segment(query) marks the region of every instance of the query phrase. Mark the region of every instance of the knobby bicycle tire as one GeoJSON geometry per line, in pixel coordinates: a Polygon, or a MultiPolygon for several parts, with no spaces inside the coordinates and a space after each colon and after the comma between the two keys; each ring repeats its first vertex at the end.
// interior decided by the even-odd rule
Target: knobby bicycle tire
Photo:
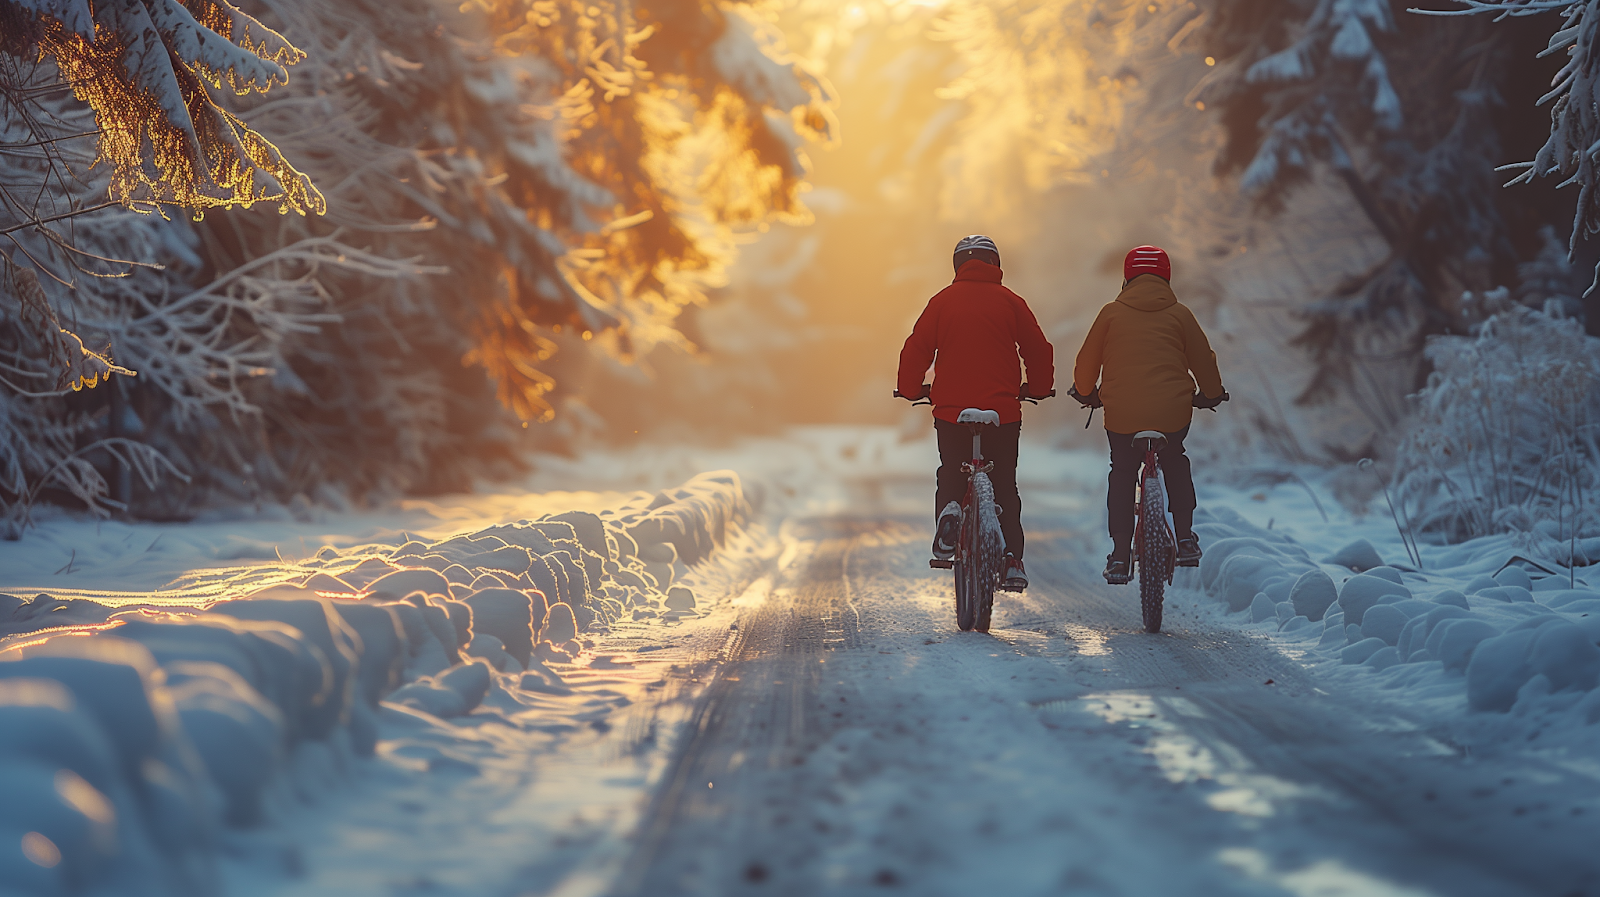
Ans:
{"type": "Polygon", "coordinates": [[[973,586],[974,628],[980,632],[989,632],[994,596],[1002,575],[1004,544],[999,528],[997,508],[994,501],[992,483],[984,473],[975,473],[973,479],[974,530],[976,534],[974,574],[973,586]]]}
{"type": "Polygon", "coordinates": [[[975,621],[975,615],[971,598],[972,593],[969,568],[973,565],[966,560],[957,560],[952,569],[954,575],[956,614],[958,628],[963,632],[972,630],[975,621]]]}
{"type": "Polygon", "coordinates": [[[1159,479],[1155,477],[1147,477],[1142,485],[1139,512],[1139,551],[1136,559],[1142,619],[1146,633],[1158,633],[1161,629],[1164,607],[1164,589],[1172,574],[1176,547],[1165,517],[1165,502],[1159,479]]]}
{"type": "Polygon", "coordinates": [[[953,567],[956,604],[956,614],[958,629],[963,632],[971,631],[976,621],[975,595],[973,569],[976,565],[977,555],[973,549],[976,543],[976,516],[972,511],[972,491],[969,485],[966,503],[963,507],[962,521],[958,540],[957,559],[953,567]]]}

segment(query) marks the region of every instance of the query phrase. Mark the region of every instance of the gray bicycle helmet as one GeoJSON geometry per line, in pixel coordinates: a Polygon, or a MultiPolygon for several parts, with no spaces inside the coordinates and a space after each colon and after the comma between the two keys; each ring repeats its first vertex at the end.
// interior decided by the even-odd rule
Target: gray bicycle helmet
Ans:
{"type": "Polygon", "coordinates": [[[985,235],[973,234],[962,238],[956,245],[953,256],[953,267],[958,271],[965,262],[975,258],[1000,267],[1000,258],[997,246],[992,239],[985,235]]]}

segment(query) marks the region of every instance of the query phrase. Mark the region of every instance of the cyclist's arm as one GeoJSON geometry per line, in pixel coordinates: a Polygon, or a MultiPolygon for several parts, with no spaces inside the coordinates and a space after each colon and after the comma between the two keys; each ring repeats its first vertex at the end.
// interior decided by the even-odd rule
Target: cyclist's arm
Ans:
{"type": "Polygon", "coordinates": [[[1183,310],[1184,343],[1187,365],[1194,376],[1201,392],[1205,397],[1214,399],[1223,393],[1223,385],[1215,354],[1203,330],[1191,311],[1186,307],[1179,305],[1183,310]]]}
{"type": "Polygon", "coordinates": [[[1107,304],[1097,316],[1078,354],[1074,370],[1074,385],[1079,395],[1088,396],[1093,392],[1100,377],[1103,361],[1104,345],[1109,327],[1112,304],[1107,304]]]}
{"type": "Polygon", "coordinates": [[[1030,308],[1019,297],[1017,301],[1018,311],[1018,348],[1026,370],[1026,381],[1033,396],[1047,396],[1054,387],[1054,370],[1053,347],[1043,332],[1030,308]]]}
{"type": "Polygon", "coordinates": [[[916,323],[901,352],[897,377],[897,387],[904,396],[921,396],[924,375],[934,360],[937,345],[937,314],[931,301],[916,323]]]}

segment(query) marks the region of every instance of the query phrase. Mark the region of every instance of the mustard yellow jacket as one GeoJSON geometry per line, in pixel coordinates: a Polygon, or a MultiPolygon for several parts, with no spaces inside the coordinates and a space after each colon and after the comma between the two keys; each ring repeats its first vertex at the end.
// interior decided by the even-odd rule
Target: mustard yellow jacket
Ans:
{"type": "Polygon", "coordinates": [[[1147,429],[1170,433],[1188,426],[1192,417],[1191,399],[1197,382],[1203,395],[1214,398],[1224,390],[1215,355],[1194,314],[1177,299],[1168,282],[1153,274],[1142,274],[1128,282],[1115,301],[1104,306],[1094,322],[1077,357],[1073,381],[1079,393],[1087,396],[1098,382],[1105,411],[1104,426],[1113,433],[1130,434],[1147,429]]]}

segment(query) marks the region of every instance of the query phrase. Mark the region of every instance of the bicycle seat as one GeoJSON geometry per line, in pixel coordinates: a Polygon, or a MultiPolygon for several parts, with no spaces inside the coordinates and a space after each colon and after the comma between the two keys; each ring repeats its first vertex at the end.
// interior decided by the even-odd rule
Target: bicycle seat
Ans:
{"type": "Polygon", "coordinates": [[[1000,426],[1000,420],[998,411],[973,408],[967,408],[960,412],[957,422],[964,423],[984,424],[1000,426]]]}
{"type": "Polygon", "coordinates": [[[1140,440],[1151,440],[1151,449],[1159,451],[1164,447],[1167,440],[1165,435],[1159,431],[1149,430],[1144,430],[1136,433],[1133,438],[1136,443],[1140,440]]]}

